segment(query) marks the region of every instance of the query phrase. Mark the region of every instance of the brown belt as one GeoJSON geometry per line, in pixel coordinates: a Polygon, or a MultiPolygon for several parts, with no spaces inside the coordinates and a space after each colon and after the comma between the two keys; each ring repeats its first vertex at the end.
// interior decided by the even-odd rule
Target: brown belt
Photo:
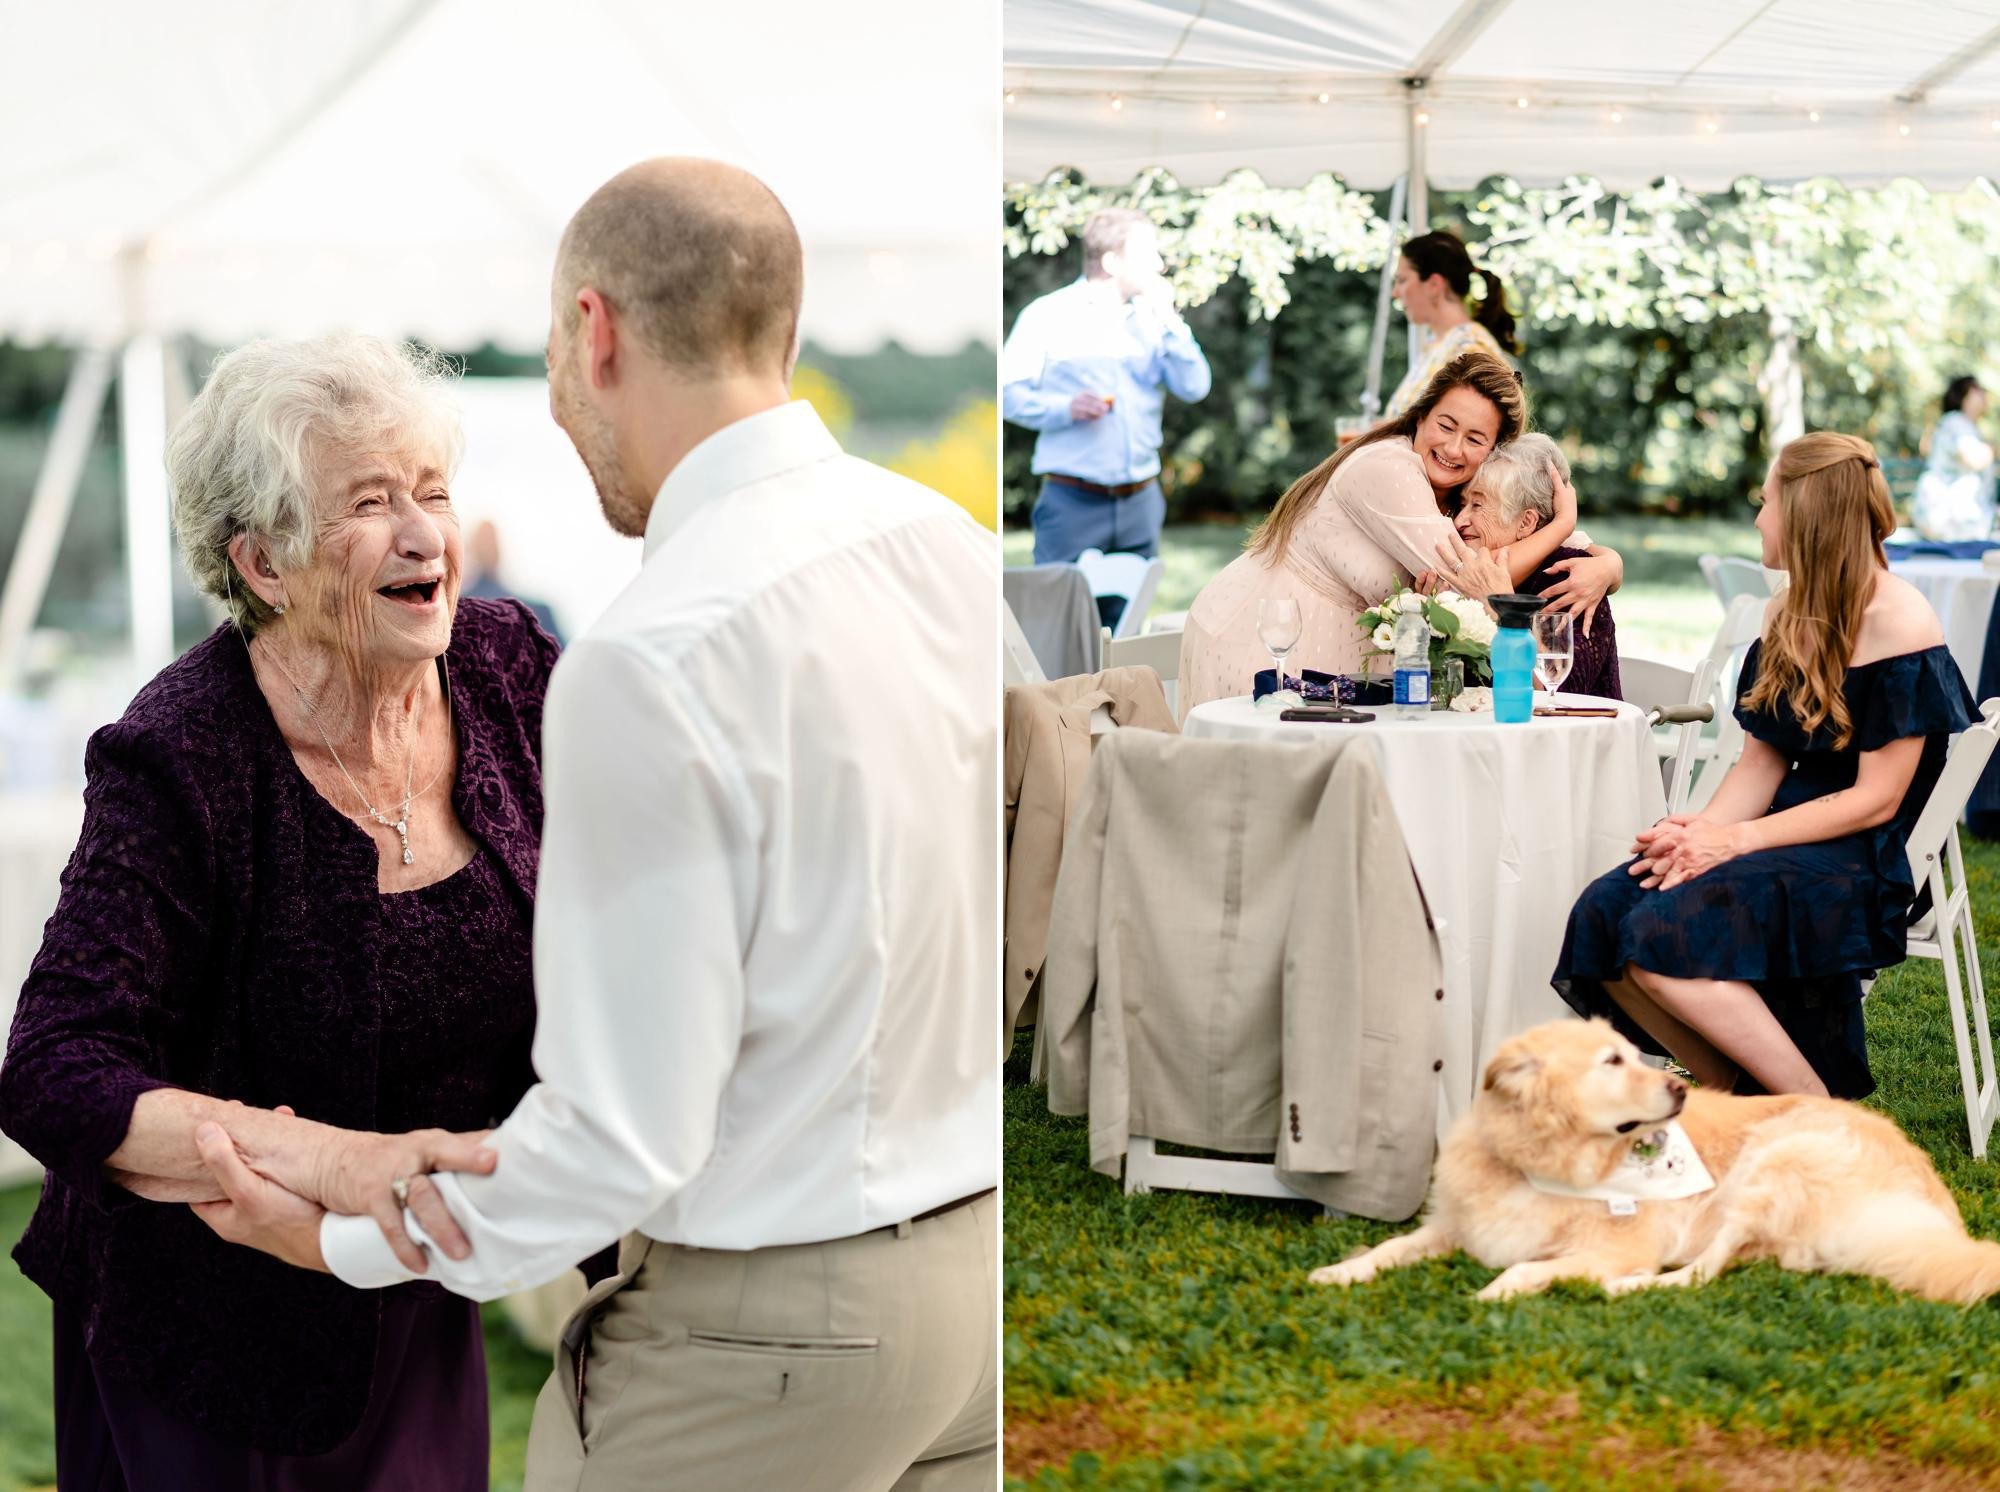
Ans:
{"type": "MultiPolygon", "coordinates": [[[[906,1221],[912,1224],[933,1219],[950,1212],[969,1205],[994,1194],[996,1188],[988,1188],[982,1191],[951,1201],[914,1216],[906,1221]]],[[[891,1224],[875,1231],[895,1232],[901,1225],[891,1224]]]]}
{"type": "Polygon", "coordinates": [[[1130,483],[1110,485],[1094,483],[1062,474],[1046,473],[1042,480],[1075,489],[1092,495],[1110,499],[1123,498],[1142,491],[1158,479],[1150,478],[1130,483]]]}

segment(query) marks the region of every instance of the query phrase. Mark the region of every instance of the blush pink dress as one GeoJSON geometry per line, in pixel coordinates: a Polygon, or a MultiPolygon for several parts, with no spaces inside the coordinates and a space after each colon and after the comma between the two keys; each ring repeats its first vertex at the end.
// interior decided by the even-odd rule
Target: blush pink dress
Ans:
{"type": "Polygon", "coordinates": [[[1188,614],[1182,642],[1179,695],[1181,714],[1207,700],[1251,693],[1254,672],[1271,667],[1271,658],[1257,636],[1257,601],[1290,595],[1300,603],[1302,638],[1285,663],[1295,677],[1301,668],[1358,675],[1364,653],[1375,651],[1355,620],[1400,582],[1407,586],[1418,572],[1437,567],[1437,549],[1451,531],[1412,443],[1400,437],[1363,447],[1343,462],[1296,527],[1283,556],[1243,553],[1199,592],[1188,614]]]}

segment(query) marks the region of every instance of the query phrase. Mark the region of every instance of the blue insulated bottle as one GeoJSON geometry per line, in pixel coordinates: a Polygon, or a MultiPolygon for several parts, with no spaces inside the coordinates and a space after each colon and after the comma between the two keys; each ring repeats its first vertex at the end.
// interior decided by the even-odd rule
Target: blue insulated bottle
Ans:
{"type": "Polygon", "coordinates": [[[1544,606],[1543,597],[1520,595],[1495,595],[1487,598],[1496,613],[1499,628],[1490,648],[1495,720],[1504,723],[1526,722],[1532,718],[1533,679],[1537,652],[1530,626],[1532,616],[1544,606]]]}

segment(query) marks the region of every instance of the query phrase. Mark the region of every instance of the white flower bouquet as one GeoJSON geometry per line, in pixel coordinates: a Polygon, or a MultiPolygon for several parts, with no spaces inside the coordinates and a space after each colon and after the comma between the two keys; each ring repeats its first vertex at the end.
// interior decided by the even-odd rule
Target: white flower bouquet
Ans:
{"type": "MultiPolygon", "coordinates": [[[[1497,624],[1482,602],[1445,589],[1429,597],[1398,584],[1388,597],[1357,617],[1357,624],[1370,635],[1370,641],[1379,654],[1393,653],[1395,618],[1405,610],[1421,612],[1430,627],[1430,664],[1435,672],[1449,657],[1463,660],[1468,684],[1491,682],[1490,646],[1497,632],[1497,624]]],[[[1364,677],[1369,674],[1374,655],[1364,655],[1364,677]]]]}

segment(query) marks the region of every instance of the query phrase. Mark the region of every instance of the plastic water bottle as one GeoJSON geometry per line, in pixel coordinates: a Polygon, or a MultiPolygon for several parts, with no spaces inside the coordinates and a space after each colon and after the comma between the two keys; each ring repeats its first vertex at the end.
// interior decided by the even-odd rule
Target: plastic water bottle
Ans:
{"type": "Polygon", "coordinates": [[[1521,723],[1532,719],[1532,690],[1537,651],[1531,630],[1531,618],[1544,604],[1541,597],[1497,595],[1488,598],[1498,618],[1498,630],[1490,648],[1490,663],[1493,679],[1493,704],[1495,720],[1501,723],[1521,723]]]}
{"type": "Polygon", "coordinates": [[[1396,719],[1415,720],[1425,718],[1430,710],[1430,625],[1422,610],[1405,610],[1398,613],[1394,629],[1394,697],[1396,719]]]}

